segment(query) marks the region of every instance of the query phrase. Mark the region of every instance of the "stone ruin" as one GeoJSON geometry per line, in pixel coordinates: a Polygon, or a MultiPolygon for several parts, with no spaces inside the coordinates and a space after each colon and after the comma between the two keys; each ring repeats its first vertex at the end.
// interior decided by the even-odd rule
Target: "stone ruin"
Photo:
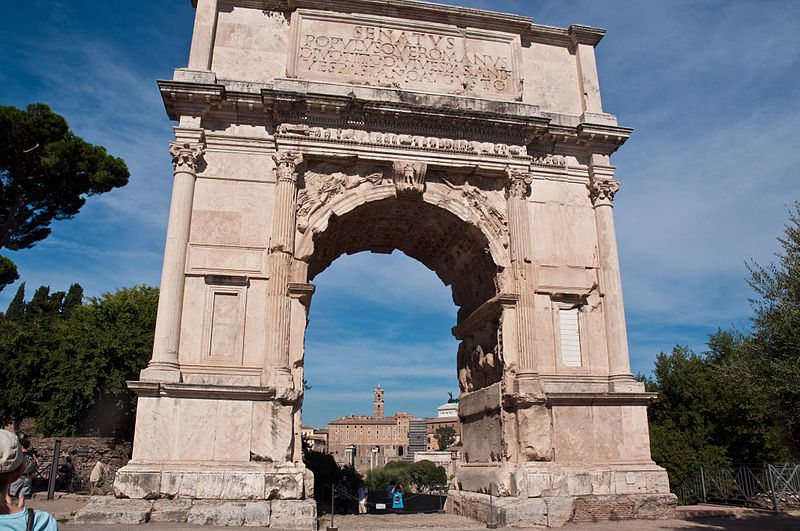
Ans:
{"type": "Polygon", "coordinates": [[[448,496],[447,511],[488,521],[491,493],[499,524],[558,526],[573,519],[668,517],[676,504],[664,470],[651,461],[646,406],[653,397],[631,376],[612,206],[619,184],[609,158],[632,133],[602,109],[594,52],[605,31],[577,24],[565,29],[534,24],[531,18],[406,0],[195,0],[196,15],[188,67],[176,69],[172,80],[158,82],[168,116],[178,123],[170,149],[175,171],[152,362],[129,387],[139,395],[132,461],[116,474],[114,507],[126,503],[163,518],[314,529],[313,477],[303,464],[300,439],[305,328],[316,276],[342,253],[401,251],[428,266],[450,287],[458,312],[453,333],[458,340],[459,416],[463,425],[462,462],[448,496]]]}

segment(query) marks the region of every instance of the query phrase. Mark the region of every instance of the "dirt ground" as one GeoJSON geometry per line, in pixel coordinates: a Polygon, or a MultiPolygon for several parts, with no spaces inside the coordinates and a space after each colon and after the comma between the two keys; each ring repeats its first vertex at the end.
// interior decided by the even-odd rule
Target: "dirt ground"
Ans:
{"type": "MultiPolygon", "coordinates": [[[[678,511],[679,519],[655,521],[623,521],[569,524],[561,529],[568,531],[588,530],[595,531],[650,531],[673,530],[742,531],[747,530],[800,531],[800,510],[787,514],[777,514],[749,509],[706,505],[680,507],[678,511]]],[[[444,514],[372,515],[335,515],[334,524],[339,530],[383,530],[387,531],[415,529],[434,530],[465,530],[486,529],[486,525],[467,518],[444,514]]],[[[37,493],[36,497],[28,502],[28,506],[51,513],[59,522],[60,528],[66,531],[100,531],[106,529],[118,531],[161,531],[185,529],[197,530],[201,527],[185,524],[147,524],[143,526],[127,525],[77,525],[71,522],[74,514],[88,502],[88,496],[70,495],[56,493],[56,500],[46,500],[42,493],[37,493]]],[[[320,530],[324,531],[330,524],[330,516],[323,516],[320,521],[320,530]]]]}

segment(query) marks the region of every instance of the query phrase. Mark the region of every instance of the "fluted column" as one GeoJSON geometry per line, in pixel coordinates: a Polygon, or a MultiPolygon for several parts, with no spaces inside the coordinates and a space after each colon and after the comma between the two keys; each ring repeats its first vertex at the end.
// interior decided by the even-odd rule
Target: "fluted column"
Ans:
{"type": "Polygon", "coordinates": [[[516,171],[509,171],[506,191],[511,262],[519,297],[517,312],[517,325],[519,356],[518,378],[538,378],[534,331],[535,323],[533,281],[530,271],[532,256],[530,239],[531,229],[527,199],[530,184],[532,180],[530,173],[516,171]]]}
{"type": "MultiPolygon", "coordinates": [[[[187,250],[189,239],[197,166],[204,152],[204,144],[198,141],[179,140],[170,144],[170,152],[173,158],[174,170],[173,187],[163,265],[152,359],[140,376],[142,380],[173,382],[180,381],[180,376],[178,352],[179,348],[187,250]]],[[[199,140],[202,135],[190,130],[189,135],[199,140]]],[[[181,137],[183,133],[176,129],[176,136],[181,137]]]]}
{"type": "Polygon", "coordinates": [[[267,360],[261,383],[278,387],[291,388],[293,384],[289,364],[289,346],[291,302],[288,291],[294,244],[297,189],[297,180],[300,166],[303,160],[301,153],[282,151],[272,155],[276,165],[277,182],[272,230],[268,260],[267,339],[267,360]]]}
{"type": "Polygon", "coordinates": [[[613,167],[591,167],[591,180],[588,185],[595,215],[599,259],[603,284],[603,306],[605,319],[610,381],[632,381],[630,367],[618,253],[613,215],[612,200],[619,187],[619,181],[609,178],[613,173],[613,167]]]}

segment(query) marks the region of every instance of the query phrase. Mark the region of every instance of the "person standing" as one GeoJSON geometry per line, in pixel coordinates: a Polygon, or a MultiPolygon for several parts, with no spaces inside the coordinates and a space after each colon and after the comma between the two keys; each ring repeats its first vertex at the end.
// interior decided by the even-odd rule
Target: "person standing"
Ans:
{"type": "Polygon", "coordinates": [[[366,514],[367,512],[368,489],[365,484],[359,488],[357,493],[358,501],[358,514],[366,514]]]}
{"type": "MultiPolygon", "coordinates": [[[[3,495],[0,499],[0,529],[12,531],[24,531],[28,529],[35,531],[58,531],[56,520],[49,514],[43,511],[36,511],[30,508],[26,510],[19,506],[15,506],[7,495],[3,495]]],[[[22,474],[25,464],[20,442],[16,435],[6,430],[0,430],[0,492],[7,493],[11,483],[18,479],[22,474]]]]}
{"type": "Polygon", "coordinates": [[[90,474],[90,483],[91,485],[90,496],[94,495],[96,490],[101,493],[99,494],[103,494],[101,487],[104,478],[106,474],[106,465],[99,459],[98,459],[90,474]]]}
{"type": "Polygon", "coordinates": [[[74,467],[71,456],[67,456],[65,461],[59,468],[59,478],[67,489],[70,494],[74,494],[73,482],[74,472],[74,467]]]}
{"type": "Polygon", "coordinates": [[[404,509],[403,496],[403,489],[401,484],[397,483],[394,487],[392,493],[393,497],[392,506],[393,509],[404,509]]]}
{"type": "Polygon", "coordinates": [[[22,472],[18,478],[12,482],[7,491],[12,498],[17,496],[17,507],[24,508],[26,498],[32,497],[32,482],[38,468],[38,461],[36,457],[30,450],[30,440],[24,437],[20,442],[23,461],[22,472]]]}
{"type": "Polygon", "coordinates": [[[386,490],[386,494],[387,502],[388,506],[391,506],[393,501],[393,497],[395,486],[395,481],[392,480],[385,490],[386,490]]]}

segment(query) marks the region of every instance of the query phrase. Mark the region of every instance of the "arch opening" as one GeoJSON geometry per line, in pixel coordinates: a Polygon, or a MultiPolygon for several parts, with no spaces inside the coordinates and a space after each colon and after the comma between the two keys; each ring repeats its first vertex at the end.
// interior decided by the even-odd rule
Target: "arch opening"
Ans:
{"type": "Polygon", "coordinates": [[[366,203],[340,216],[331,213],[325,230],[313,235],[314,251],[308,260],[308,281],[325,270],[338,256],[365,251],[388,254],[396,249],[417,260],[433,271],[452,291],[453,301],[458,308],[457,321],[461,322],[485,302],[498,293],[498,275],[501,270],[491,256],[488,240],[478,227],[461,219],[449,211],[422,201],[392,197],[366,203]]]}

